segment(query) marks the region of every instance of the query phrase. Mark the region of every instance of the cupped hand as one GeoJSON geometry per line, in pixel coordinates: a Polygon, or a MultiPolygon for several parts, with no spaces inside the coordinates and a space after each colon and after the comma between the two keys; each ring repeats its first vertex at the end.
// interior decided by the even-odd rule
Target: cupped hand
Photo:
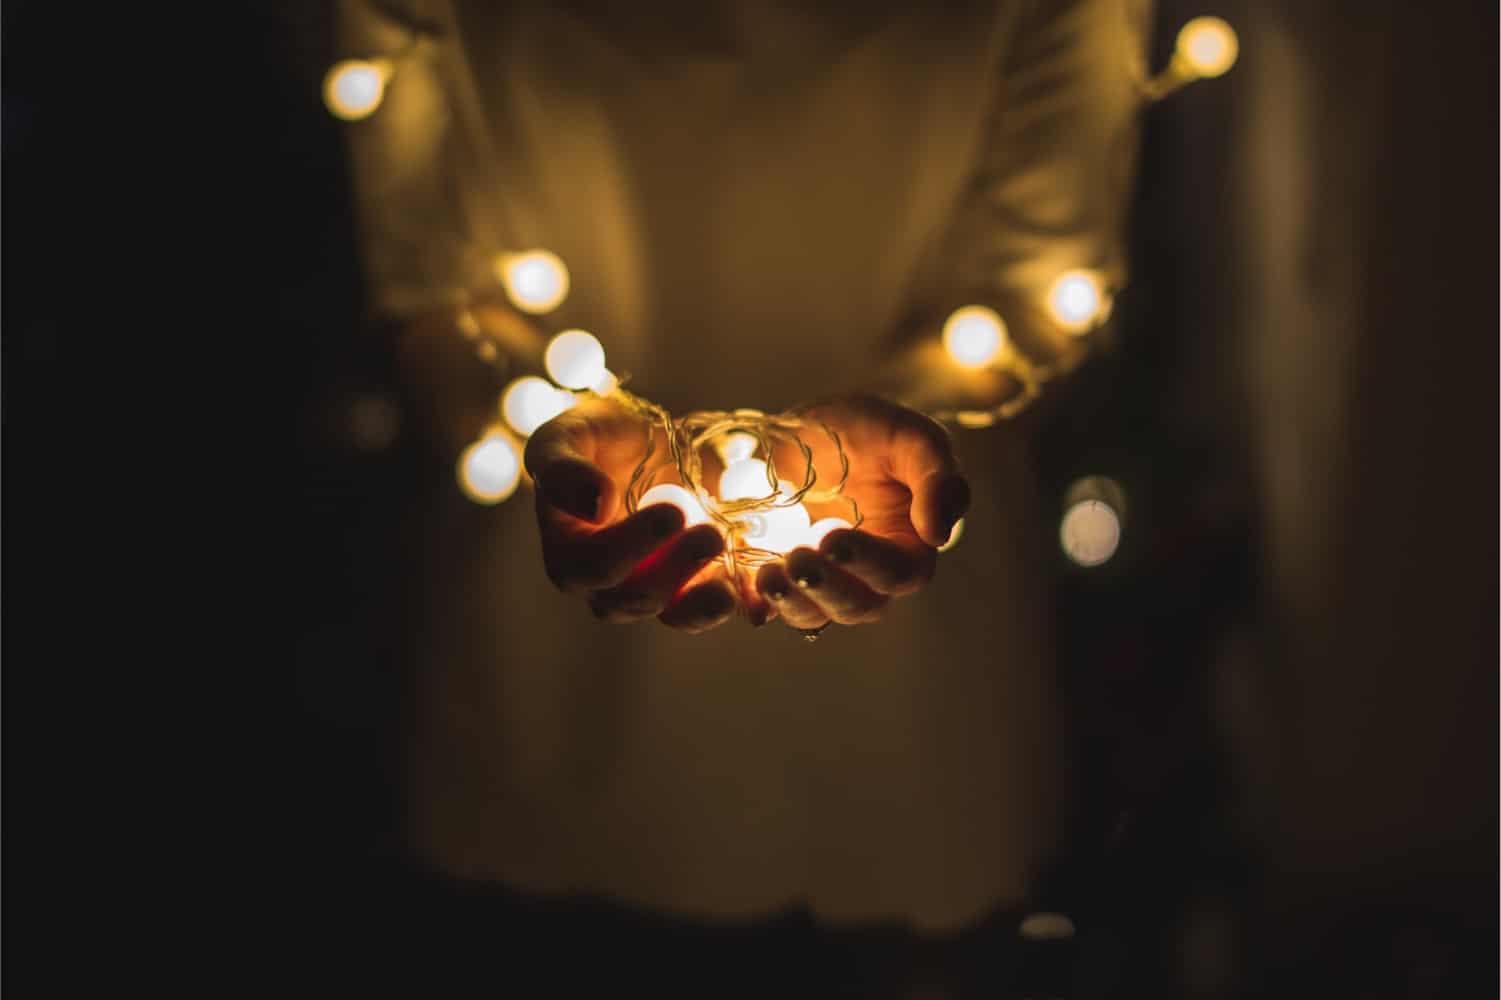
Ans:
{"type": "Polygon", "coordinates": [[[724,623],[733,613],[739,600],[758,605],[758,596],[737,593],[719,559],[725,542],[719,529],[708,523],[685,531],[683,513],[671,505],[654,505],[627,516],[624,500],[626,488],[654,433],[658,455],[665,444],[661,433],[638,416],[611,400],[590,399],[539,427],[527,443],[524,463],[537,483],[537,512],[547,575],[561,591],[586,597],[596,616],[610,622],[631,622],[655,616],[666,625],[697,633],[724,623]]]}
{"type": "MultiPolygon", "coordinates": [[[[821,490],[838,480],[838,450],[819,423],[838,433],[850,467],[843,493],[856,501],[864,518],[856,530],[836,530],[825,537],[816,549],[800,548],[758,569],[754,586],[786,624],[805,631],[830,623],[855,624],[877,621],[892,598],[915,593],[930,580],[935,570],[937,548],[947,541],[957,520],[969,509],[970,487],[958,469],[946,432],[930,418],[877,396],[843,396],[794,410],[809,424],[802,437],[811,448],[821,490]]],[[[847,505],[837,503],[824,506],[810,505],[813,517],[849,515],[847,505]]],[[[778,454],[778,468],[797,469],[801,456],[778,454]]]]}

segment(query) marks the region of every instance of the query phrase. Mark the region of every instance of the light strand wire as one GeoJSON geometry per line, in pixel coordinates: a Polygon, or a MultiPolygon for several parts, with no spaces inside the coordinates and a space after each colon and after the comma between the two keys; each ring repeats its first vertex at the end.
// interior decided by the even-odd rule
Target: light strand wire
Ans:
{"type": "Polygon", "coordinates": [[[653,486],[675,474],[681,486],[695,497],[728,540],[724,555],[725,567],[732,575],[741,567],[753,569],[783,554],[756,546],[745,539],[756,514],[809,502],[819,504],[841,502],[848,507],[850,524],[856,528],[864,520],[857,501],[843,491],[849,477],[849,459],[839,433],[826,423],[790,413],[770,415],[758,410],[698,411],[676,418],[667,409],[622,387],[628,376],[622,376],[621,383],[607,397],[644,419],[646,438],[644,450],[624,492],[627,513],[636,513],[641,497],[653,486]],[[736,433],[753,437],[766,465],[768,492],[763,496],[729,500],[717,499],[705,486],[704,451],[736,433]],[[824,434],[833,447],[838,465],[837,481],[821,489],[812,449],[802,434],[811,430],[824,434]],[[801,466],[800,484],[783,493],[775,457],[779,443],[795,446],[801,466]],[[659,454],[658,434],[665,443],[665,454],[659,454]]]}

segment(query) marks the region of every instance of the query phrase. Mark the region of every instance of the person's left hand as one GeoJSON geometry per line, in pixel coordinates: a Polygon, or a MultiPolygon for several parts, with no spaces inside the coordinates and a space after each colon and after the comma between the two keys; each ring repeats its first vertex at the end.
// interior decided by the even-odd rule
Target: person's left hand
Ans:
{"type": "MultiPolygon", "coordinates": [[[[844,493],[856,501],[864,518],[857,530],[838,530],[825,537],[817,549],[801,548],[759,568],[754,589],[769,602],[766,610],[751,606],[752,624],[762,624],[775,614],[799,630],[816,629],[832,621],[845,625],[877,621],[891,598],[910,594],[922,588],[934,574],[937,548],[948,540],[955,524],[969,508],[970,487],[958,470],[946,432],[930,418],[877,396],[843,396],[792,411],[811,423],[802,437],[811,448],[821,490],[839,468],[837,448],[816,426],[820,421],[838,433],[850,465],[844,493]]],[[[825,516],[849,517],[848,504],[809,505],[814,519],[825,516]]],[[[800,456],[778,455],[778,467],[794,469],[800,456]]]]}

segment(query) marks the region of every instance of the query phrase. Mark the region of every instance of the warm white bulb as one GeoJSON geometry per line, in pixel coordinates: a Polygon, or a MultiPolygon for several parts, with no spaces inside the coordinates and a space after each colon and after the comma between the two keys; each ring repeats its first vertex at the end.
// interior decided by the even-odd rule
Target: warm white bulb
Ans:
{"type": "Polygon", "coordinates": [[[638,505],[638,510],[657,504],[669,504],[678,508],[684,515],[686,528],[711,522],[710,516],[696,497],[683,487],[676,484],[665,483],[652,487],[643,494],[638,505]]]}
{"type": "Polygon", "coordinates": [[[1067,510],[1060,527],[1060,541],[1065,552],[1072,561],[1081,566],[1088,567],[1098,566],[1109,560],[1118,548],[1121,532],[1119,518],[1115,510],[1101,500],[1087,499],[1076,503],[1067,510]]]}
{"type": "Polygon", "coordinates": [[[534,376],[525,376],[512,382],[503,395],[501,407],[502,414],[512,429],[523,436],[529,436],[543,424],[574,406],[575,397],[541,378],[534,376]]]}
{"type": "Polygon", "coordinates": [[[965,523],[965,519],[961,517],[953,524],[949,538],[936,550],[940,553],[946,552],[955,547],[960,540],[963,534],[965,523]]]}
{"type": "Polygon", "coordinates": [[[1198,17],[1187,22],[1177,36],[1175,51],[1184,64],[1200,77],[1212,78],[1222,75],[1233,66],[1238,56],[1238,39],[1232,27],[1222,19],[1214,17],[1198,17]]]}
{"type": "Polygon", "coordinates": [[[553,337],[546,349],[544,361],[547,372],[556,383],[571,389],[589,389],[604,382],[609,374],[605,362],[605,353],[601,344],[592,334],[576,329],[562,332],[553,337]]]}
{"type": "Polygon", "coordinates": [[[1007,343],[1006,325],[998,313],[988,307],[972,305],[960,308],[950,315],[944,324],[942,336],[944,345],[951,358],[961,365],[974,368],[982,367],[995,361],[1001,354],[1007,343]]]}
{"type": "Polygon", "coordinates": [[[1068,332],[1077,334],[1086,332],[1093,327],[1101,316],[1104,305],[1104,295],[1097,277],[1090,272],[1082,270],[1072,270],[1063,273],[1055,280],[1048,294],[1048,307],[1055,321],[1068,332]]]}
{"type": "Polygon", "coordinates": [[[521,473],[521,458],[515,443],[503,433],[491,433],[472,444],[461,454],[458,464],[458,479],[461,487],[468,498],[477,503],[488,505],[496,504],[508,498],[518,486],[521,473]]]}
{"type": "MultiPolygon", "coordinates": [[[[770,551],[779,554],[784,554],[808,544],[807,540],[810,529],[810,515],[801,502],[790,506],[769,508],[745,516],[742,520],[744,527],[742,537],[749,546],[770,551]]],[[[783,481],[781,493],[788,494],[792,491],[791,484],[783,481]]]]}
{"type": "Polygon", "coordinates": [[[717,442],[716,446],[718,454],[726,466],[749,458],[753,456],[758,446],[758,441],[756,437],[748,432],[736,431],[726,435],[717,442]]]}
{"type": "Polygon", "coordinates": [[[767,463],[761,459],[747,458],[729,464],[722,474],[719,486],[719,498],[725,501],[766,498],[772,492],[768,477],[767,463]]]}
{"type": "Polygon", "coordinates": [[[544,314],[558,307],[565,300],[570,288],[569,272],[563,262],[557,255],[543,249],[534,249],[519,253],[502,255],[495,263],[496,272],[509,298],[518,309],[531,314],[544,314]]]}
{"type": "Polygon", "coordinates": [[[351,121],[362,119],[374,113],[382,102],[389,69],[380,63],[360,60],[346,60],[335,64],[325,76],[323,92],[325,103],[331,113],[340,119],[351,121]]]}
{"type": "Polygon", "coordinates": [[[842,518],[836,517],[825,517],[811,524],[803,544],[811,548],[817,548],[824,538],[833,531],[853,528],[852,523],[842,518]]]}

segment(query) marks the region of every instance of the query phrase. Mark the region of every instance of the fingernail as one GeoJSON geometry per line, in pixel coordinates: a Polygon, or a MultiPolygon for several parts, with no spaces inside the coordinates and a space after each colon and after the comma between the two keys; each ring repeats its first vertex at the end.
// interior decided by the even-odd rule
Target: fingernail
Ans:
{"type": "Polygon", "coordinates": [[[788,595],[787,589],[777,583],[763,592],[771,601],[778,602],[785,600],[788,595]]]}
{"type": "Polygon", "coordinates": [[[795,576],[795,580],[798,585],[806,589],[817,588],[822,581],[822,575],[815,567],[807,567],[800,572],[795,576]]]}
{"type": "Polygon", "coordinates": [[[971,499],[969,483],[962,476],[954,475],[941,486],[939,497],[939,513],[946,531],[951,532],[954,524],[968,511],[971,499]]]}

